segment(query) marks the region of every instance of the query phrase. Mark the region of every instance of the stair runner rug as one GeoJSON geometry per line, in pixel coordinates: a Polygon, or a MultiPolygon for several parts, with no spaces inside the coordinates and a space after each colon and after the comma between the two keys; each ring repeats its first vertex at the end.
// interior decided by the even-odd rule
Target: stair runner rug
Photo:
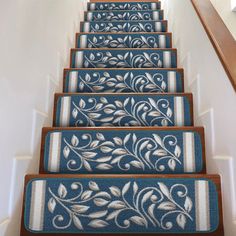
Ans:
{"type": "Polygon", "coordinates": [[[147,10],[143,11],[131,10],[133,11],[119,11],[115,10],[117,11],[99,11],[89,12],[85,13],[85,18],[84,16],[85,21],[127,21],[125,20],[132,21],[140,21],[145,20],[143,21],[154,20],[163,20],[163,12],[162,10],[150,11],[147,10]]]}
{"type": "MultiPolygon", "coordinates": [[[[59,130],[56,128],[53,130],[49,130],[44,138],[45,142],[43,147],[44,153],[42,158],[44,173],[73,173],[84,174],[88,173],[101,174],[154,174],[193,173],[198,173],[203,171],[203,150],[201,136],[198,130],[189,129],[181,130],[172,129],[166,130],[158,128],[148,129],[127,128],[117,129],[91,129],[85,128],[65,130],[59,130]]],[[[203,133],[202,129],[199,130],[203,133]]]]}
{"type": "Polygon", "coordinates": [[[77,70],[75,69],[65,70],[64,77],[64,92],[69,92],[76,93],[74,92],[85,93],[98,93],[102,92],[108,93],[112,92],[117,93],[143,93],[147,92],[152,93],[156,92],[161,93],[168,92],[172,93],[179,92],[184,92],[183,79],[183,70],[179,69],[176,70],[172,69],[108,69],[110,70],[82,69],[77,70]]]}
{"type": "Polygon", "coordinates": [[[74,68],[177,68],[177,59],[176,50],[174,49],[122,49],[73,49],[71,52],[71,67],[74,68]]]}
{"type": "Polygon", "coordinates": [[[106,233],[186,233],[209,232],[214,231],[218,226],[219,217],[218,212],[218,197],[216,186],[212,180],[205,178],[142,178],[138,177],[134,178],[118,178],[87,177],[85,178],[44,178],[40,177],[34,178],[26,185],[25,208],[24,217],[26,229],[37,234],[39,232],[48,233],[106,233]]]}
{"type": "Polygon", "coordinates": [[[193,124],[192,109],[192,98],[191,94],[163,94],[165,93],[156,94],[152,93],[148,94],[115,94],[93,94],[92,98],[90,93],[87,94],[72,94],[68,95],[64,94],[57,94],[55,98],[56,107],[54,117],[54,122],[55,126],[63,127],[90,126],[190,126],[193,124]]]}
{"type": "Polygon", "coordinates": [[[81,34],[83,33],[77,35],[77,48],[171,48],[171,34],[167,33],[148,33],[144,34],[130,33],[128,36],[126,32],[121,34],[113,33],[97,33],[96,35],[88,33],[86,34],[81,34]]]}
{"type": "Polygon", "coordinates": [[[81,25],[81,31],[84,32],[91,32],[95,33],[98,32],[110,32],[114,33],[115,32],[166,32],[167,30],[167,21],[163,20],[161,21],[114,21],[110,22],[106,21],[100,22],[102,21],[94,22],[82,22],[81,25]]]}
{"type": "Polygon", "coordinates": [[[108,3],[110,2],[105,3],[101,3],[97,2],[99,3],[88,3],[88,9],[89,11],[114,10],[137,10],[135,11],[142,10],[157,10],[161,8],[161,2],[155,2],[157,3],[152,2],[142,3],[143,2],[136,3],[138,2],[132,2],[128,3],[124,2],[118,2],[108,3]]]}

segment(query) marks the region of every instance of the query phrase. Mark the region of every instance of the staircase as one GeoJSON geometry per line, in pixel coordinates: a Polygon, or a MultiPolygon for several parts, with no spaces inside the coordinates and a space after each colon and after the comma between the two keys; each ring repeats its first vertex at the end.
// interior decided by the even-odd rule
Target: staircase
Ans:
{"type": "Polygon", "coordinates": [[[25,189],[22,221],[21,236],[71,235],[75,234],[84,235],[151,234],[158,235],[205,235],[224,236],[223,228],[220,179],[219,175],[206,175],[206,165],[204,131],[203,127],[194,127],[192,94],[184,93],[184,70],[177,67],[177,50],[172,48],[172,34],[167,32],[167,23],[159,1],[152,0],[132,1],[127,0],[122,2],[101,0],[88,2],[88,10],[85,14],[85,21],[81,23],[81,32],[76,35],[76,48],[71,50],[70,68],[64,70],[63,93],[55,94],[53,127],[45,127],[42,131],[40,170],[39,175],[27,175],[25,179],[25,189]]]}

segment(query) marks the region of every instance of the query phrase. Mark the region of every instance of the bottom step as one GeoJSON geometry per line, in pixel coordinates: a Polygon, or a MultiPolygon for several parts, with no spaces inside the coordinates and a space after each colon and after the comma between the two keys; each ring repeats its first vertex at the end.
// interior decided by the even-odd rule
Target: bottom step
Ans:
{"type": "Polygon", "coordinates": [[[24,219],[21,236],[34,235],[47,235],[58,234],[62,235],[75,234],[89,234],[100,235],[107,234],[111,235],[123,233],[131,234],[144,233],[142,234],[172,235],[177,234],[186,235],[192,233],[196,235],[223,235],[222,216],[220,189],[220,177],[216,175],[149,175],[145,176],[139,175],[108,175],[103,177],[99,175],[35,175],[26,177],[26,181],[24,207],[24,219]]]}

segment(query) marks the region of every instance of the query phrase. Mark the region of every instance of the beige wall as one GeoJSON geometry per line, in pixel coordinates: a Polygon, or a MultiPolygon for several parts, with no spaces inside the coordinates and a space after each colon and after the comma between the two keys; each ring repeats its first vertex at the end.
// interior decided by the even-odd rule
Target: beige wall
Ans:
{"type": "Polygon", "coordinates": [[[212,3],[222,18],[228,28],[231,32],[234,37],[235,41],[236,39],[236,11],[231,10],[234,9],[236,10],[236,0],[211,0],[212,3]]]}

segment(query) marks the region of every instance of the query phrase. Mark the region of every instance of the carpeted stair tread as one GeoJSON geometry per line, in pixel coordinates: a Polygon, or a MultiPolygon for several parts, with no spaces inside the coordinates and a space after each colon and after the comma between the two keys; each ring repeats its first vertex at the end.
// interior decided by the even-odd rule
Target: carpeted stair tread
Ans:
{"type": "Polygon", "coordinates": [[[93,234],[97,235],[101,234],[130,233],[147,233],[159,235],[171,235],[192,233],[196,235],[207,235],[217,231],[222,233],[220,224],[222,221],[221,206],[217,203],[221,201],[219,193],[220,189],[219,182],[219,176],[213,175],[195,175],[191,176],[171,175],[150,175],[146,177],[139,175],[113,175],[105,177],[100,175],[93,176],[89,175],[35,175],[26,177],[26,189],[24,202],[25,208],[23,213],[24,217],[22,235],[27,231],[32,234],[43,235],[42,233],[66,235],[75,233],[78,234],[93,234]]]}
{"type": "Polygon", "coordinates": [[[98,94],[84,93],[78,94],[55,94],[54,117],[54,126],[62,127],[101,126],[193,126],[192,107],[192,95],[190,94],[151,93],[129,94],[125,93],[119,94],[110,93],[104,94],[98,94]]]}
{"type": "Polygon", "coordinates": [[[128,36],[127,33],[98,33],[94,34],[88,33],[78,33],[76,39],[76,47],[79,48],[171,48],[172,46],[172,40],[171,33],[146,33],[141,35],[136,33],[130,33],[128,36]]]}
{"type": "Polygon", "coordinates": [[[119,69],[115,68],[111,69],[92,69],[64,69],[64,76],[63,91],[75,93],[76,92],[84,93],[88,92],[92,93],[109,92],[115,92],[113,93],[122,92],[130,93],[151,92],[184,92],[183,69],[119,69]]]}
{"type": "Polygon", "coordinates": [[[122,11],[115,10],[117,11],[93,11],[85,12],[84,20],[87,21],[127,21],[136,21],[163,20],[163,10],[154,10],[156,11],[150,10],[140,10],[142,11],[133,10],[129,11],[125,10],[120,10],[122,11]]]}
{"type": "Polygon", "coordinates": [[[88,173],[95,174],[172,174],[197,173],[205,173],[204,133],[203,128],[160,128],[155,127],[151,128],[57,128],[43,128],[42,139],[40,173],[59,173],[84,174],[88,173]]]}
{"type": "Polygon", "coordinates": [[[157,10],[161,8],[161,2],[157,2],[153,1],[152,3],[151,1],[146,3],[140,2],[132,2],[128,3],[126,2],[116,2],[112,3],[108,2],[106,3],[102,2],[92,3],[88,3],[88,7],[87,7],[89,11],[93,11],[110,10],[150,10],[157,10]]]}
{"type": "Polygon", "coordinates": [[[167,27],[167,21],[165,20],[162,20],[158,21],[118,21],[106,22],[108,21],[100,22],[81,22],[81,32],[95,32],[93,33],[100,32],[113,32],[111,33],[118,32],[167,32],[168,28],[167,27]]]}
{"type": "Polygon", "coordinates": [[[177,54],[176,49],[80,49],[76,48],[71,50],[71,68],[177,68],[177,54]]]}

